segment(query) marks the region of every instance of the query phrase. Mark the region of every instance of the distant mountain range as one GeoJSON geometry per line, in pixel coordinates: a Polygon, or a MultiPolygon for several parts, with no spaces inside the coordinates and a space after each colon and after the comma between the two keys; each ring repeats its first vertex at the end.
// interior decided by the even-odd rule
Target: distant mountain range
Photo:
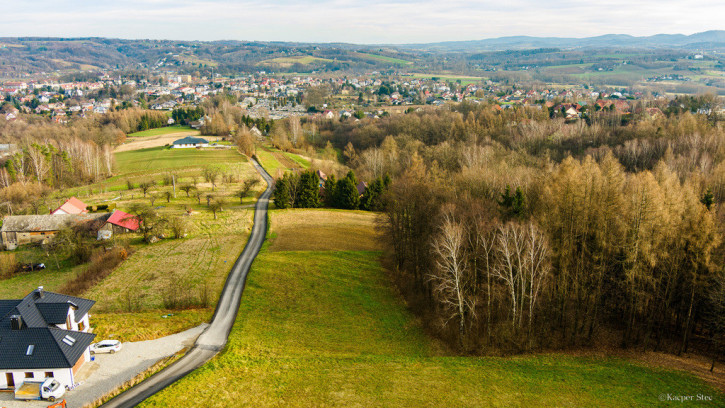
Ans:
{"type": "Polygon", "coordinates": [[[468,41],[456,41],[422,44],[413,44],[397,45],[402,48],[444,51],[461,51],[465,52],[478,51],[493,51],[550,48],[662,48],[670,47],[679,48],[725,48],[725,30],[713,30],[690,35],[676,34],[660,34],[649,36],[639,37],[623,34],[609,34],[595,37],[575,38],[514,36],[468,41]]]}

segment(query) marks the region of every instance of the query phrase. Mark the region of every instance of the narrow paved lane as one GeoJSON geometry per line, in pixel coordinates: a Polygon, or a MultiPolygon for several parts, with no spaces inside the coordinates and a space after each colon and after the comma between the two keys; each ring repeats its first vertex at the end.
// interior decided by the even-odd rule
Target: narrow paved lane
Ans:
{"type": "Polygon", "coordinates": [[[267,229],[267,211],[270,197],[272,193],[273,180],[263,168],[253,159],[254,166],[269,186],[259,198],[255,207],[254,224],[247,243],[243,251],[233,266],[219,300],[213,317],[209,326],[198,338],[193,348],[179,360],[146,380],[135,386],[106,403],[101,407],[114,408],[131,408],[181,378],[208,361],[220,351],[224,346],[235,320],[248,272],[263,243],[267,229]]]}

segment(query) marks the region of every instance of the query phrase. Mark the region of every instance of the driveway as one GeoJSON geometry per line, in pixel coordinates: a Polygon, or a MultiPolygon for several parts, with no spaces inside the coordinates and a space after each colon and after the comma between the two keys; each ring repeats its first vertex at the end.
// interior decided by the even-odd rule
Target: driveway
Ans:
{"type": "MultiPolygon", "coordinates": [[[[153,340],[124,343],[121,351],[115,354],[101,354],[95,355],[95,361],[86,362],[76,376],[76,381],[83,384],[64,395],[69,407],[80,408],[109,393],[124,383],[130,380],[162,359],[173,355],[185,348],[191,348],[200,334],[209,326],[205,323],[194,328],[172,335],[153,340]]],[[[26,402],[13,400],[13,393],[2,392],[0,396],[0,407],[13,407],[24,408],[47,407],[50,403],[46,401],[40,402],[36,401],[26,402]]]]}

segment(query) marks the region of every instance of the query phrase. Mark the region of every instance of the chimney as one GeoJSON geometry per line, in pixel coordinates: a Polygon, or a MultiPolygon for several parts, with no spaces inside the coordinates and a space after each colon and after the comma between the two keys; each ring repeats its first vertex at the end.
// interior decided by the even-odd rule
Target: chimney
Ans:
{"type": "Polygon", "coordinates": [[[21,330],[22,326],[22,319],[20,315],[13,315],[11,316],[10,317],[11,325],[11,329],[14,330],[21,330]]]}
{"type": "Polygon", "coordinates": [[[37,289],[38,296],[41,298],[45,297],[44,296],[44,288],[43,286],[39,286],[37,289]]]}

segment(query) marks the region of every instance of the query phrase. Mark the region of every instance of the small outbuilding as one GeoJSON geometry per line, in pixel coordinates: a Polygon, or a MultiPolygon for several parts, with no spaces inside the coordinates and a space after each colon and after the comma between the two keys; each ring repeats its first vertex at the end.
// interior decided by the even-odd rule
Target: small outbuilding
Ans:
{"type": "Polygon", "coordinates": [[[139,222],[138,218],[134,216],[119,210],[114,210],[103,226],[99,230],[97,234],[97,240],[110,239],[114,233],[119,233],[136,232],[139,228],[139,222]]]}
{"type": "Polygon", "coordinates": [[[87,213],[87,205],[76,197],[72,197],[67,200],[59,207],[50,214],[57,215],[80,214],[87,213]]]}

